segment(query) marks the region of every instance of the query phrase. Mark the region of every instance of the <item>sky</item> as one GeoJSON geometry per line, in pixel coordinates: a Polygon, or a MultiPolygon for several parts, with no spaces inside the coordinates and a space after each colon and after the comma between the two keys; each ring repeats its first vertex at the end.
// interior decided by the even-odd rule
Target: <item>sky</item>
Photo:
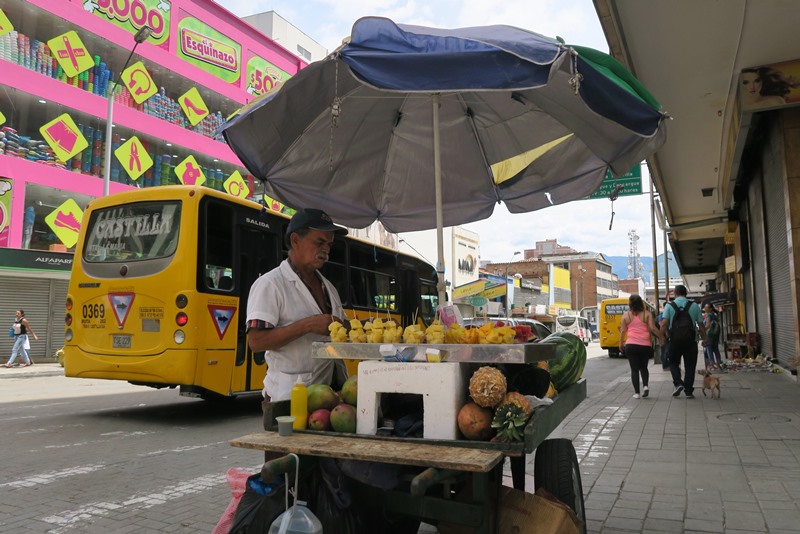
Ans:
{"type": "MultiPolygon", "coordinates": [[[[387,17],[399,23],[448,28],[501,24],[516,26],[551,37],[561,36],[566,43],[587,46],[606,52],[608,48],[592,0],[436,0],[432,1],[408,0],[308,0],[300,2],[293,0],[216,0],[219,4],[240,17],[272,10],[331,51],[340,45],[343,38],[349,35],[352,25],[358,18],[370,15],[387,17]]],[[[503,205],[496,206],[494,214],[488,219],[462,226],[481,235],[481,259],[502,262],[509,261],[514,252],[535,247],[536,241],[551,239],[580,251],[600,252],[610,256],[627,256],[629,251],[628,231],[633,229],[637,231],[639,255],[653,256],[649,200],[649,174],[644,164],[642,189],[645,195],[620,197],[613,205],[614,215],[612,230],[608,230],[613,206],[608,199],[576,201],[525,214],[509,214],[503,205]]],[[[422,238],[417,231],[409,242],[429,260],[435,260],[435,232],[426,233],[422,238]]],[[[657,229],[656,241],[659,255],[663,253],[663,234],[657,229]]],[[[413,253],[404,242],[400,244],[401,251],[413,253]]]]}

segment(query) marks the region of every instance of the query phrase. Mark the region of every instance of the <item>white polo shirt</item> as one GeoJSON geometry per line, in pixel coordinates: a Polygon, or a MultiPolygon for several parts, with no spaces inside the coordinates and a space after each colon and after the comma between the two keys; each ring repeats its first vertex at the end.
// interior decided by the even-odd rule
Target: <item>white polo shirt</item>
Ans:
{"type": "MultiPolygon", "coordinates": [[[[258,320],[264,321],[276,327],[285,327],[297,321],[313,315],[323,313],[308,289],[288,262],[284,260],[278,267],[258,278],[250,289],[247,311],[247,322],[258,320]]],[[[287,344],[278,350],[266,351],[265,358],[268,366],[268,370],[264,379],[264,394],[270,396],[272,401],[286,400],[290,398],[290,392],[299,375],[307,386],[313,383],[331,383],[335,361],[322,359],[318,360],[312,359],[311,343],[329,341],[329,337],[311,333],[303,336],[287,344]]],[[[318,272],[331,303],[333,316],[344,317],[342,305],[337,291],[330,282],[318,272]]]]}

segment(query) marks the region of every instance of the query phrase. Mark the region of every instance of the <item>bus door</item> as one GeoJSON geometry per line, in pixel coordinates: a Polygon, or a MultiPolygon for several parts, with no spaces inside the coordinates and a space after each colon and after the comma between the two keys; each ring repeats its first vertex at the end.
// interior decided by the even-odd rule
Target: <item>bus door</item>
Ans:
{"type": "Polygon", "coordinates": [[[259,390],[263,389],[263,381],[266,371],[264,352],[255,353],[249,348],[246,337],[246,315],[250,288],[257,278],[279,265],[279,239],[275,234],[239,225],[238,236],[236,278],[239,296],[238,321],[236,332],[236,349],[235,364],[231,378],[231,392],[259,390]]]}

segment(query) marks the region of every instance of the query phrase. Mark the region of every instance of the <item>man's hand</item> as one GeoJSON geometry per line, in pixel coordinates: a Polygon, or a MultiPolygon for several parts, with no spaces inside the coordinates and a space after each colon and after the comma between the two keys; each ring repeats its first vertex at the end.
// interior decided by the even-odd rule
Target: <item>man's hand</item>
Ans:
{"type": "Polygon", "coordinates": [[[329,326],[335,321],[339,319],[331,314],[317,314],[306,319],[308,322],[309,331],[321,335],[330,335],[329,326]]]}

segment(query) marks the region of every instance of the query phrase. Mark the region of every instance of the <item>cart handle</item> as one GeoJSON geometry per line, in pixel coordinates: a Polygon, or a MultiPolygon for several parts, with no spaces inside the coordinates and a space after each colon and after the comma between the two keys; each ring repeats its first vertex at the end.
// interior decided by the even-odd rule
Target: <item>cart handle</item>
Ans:
{"type": "Polygon", "coordinates": [[[297,455],[292,453],[269,461],[264,463],[261,469],[261,479],[266,485],[277,481],[279,475],[294,472],[297,468],[297,455]]]}

